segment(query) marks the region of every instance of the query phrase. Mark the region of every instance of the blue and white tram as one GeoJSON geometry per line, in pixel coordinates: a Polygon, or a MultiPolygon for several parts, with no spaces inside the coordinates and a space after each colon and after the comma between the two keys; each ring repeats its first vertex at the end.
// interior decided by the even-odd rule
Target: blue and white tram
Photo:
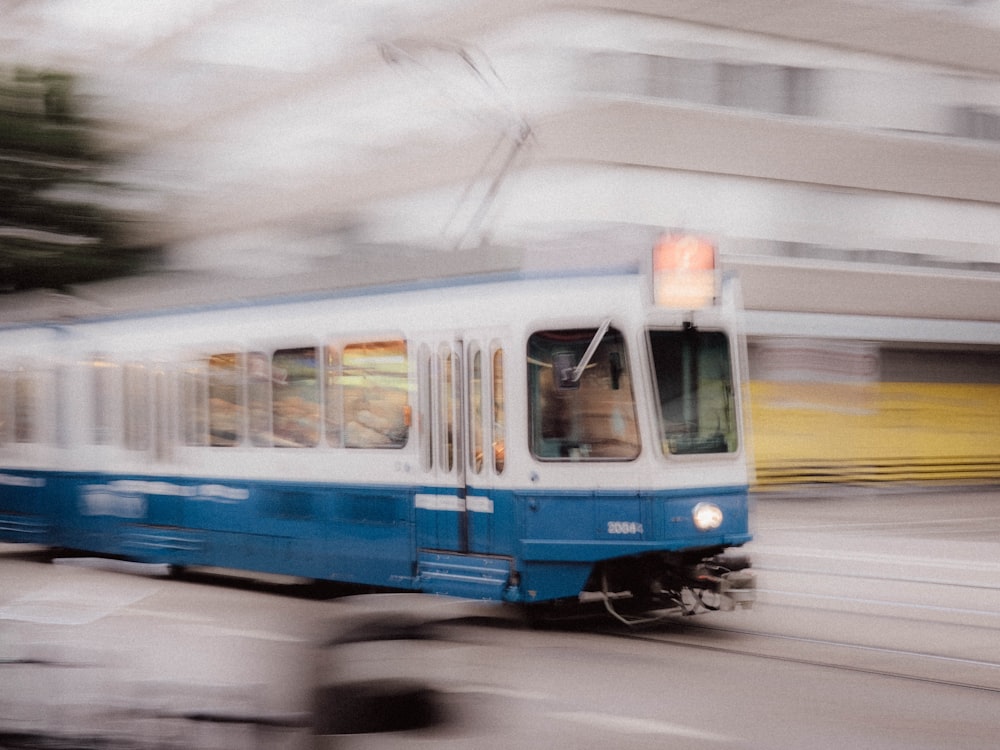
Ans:
{"type": "Polygon", "coordinates": [[[624,608],[701,610],[751,604],[754,584],[747,559],[729,550],[748,542],[748,457],[740,392],[744,367],[734,287],[725,280],[699,309],[657,305],[646,273],[603,276],[450,280],[442,285],[341,292],[327,296],[65,322],[0,330],[0,541],[42,544],[171,565],[224,567],[524,604],[584,599],[603,600],[614,613],[624,608]]]}

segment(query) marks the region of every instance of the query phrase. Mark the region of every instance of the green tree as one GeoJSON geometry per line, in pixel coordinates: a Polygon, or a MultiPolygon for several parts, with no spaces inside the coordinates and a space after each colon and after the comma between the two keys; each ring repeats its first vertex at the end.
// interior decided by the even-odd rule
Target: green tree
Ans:
{"type": "Polygon", "coordinates": [[[144,271],[160,261],[160,249],[139,244],[125,214],[112,209],[109,198],[125,188],[110,183],[106,177],[114,161],[109,152],[100,149],[95,124],[80,114],[71,74],[19,69],[12,72],[0,72],[0,292],[39,288],[61,289],[69,285],[144,271]]]}

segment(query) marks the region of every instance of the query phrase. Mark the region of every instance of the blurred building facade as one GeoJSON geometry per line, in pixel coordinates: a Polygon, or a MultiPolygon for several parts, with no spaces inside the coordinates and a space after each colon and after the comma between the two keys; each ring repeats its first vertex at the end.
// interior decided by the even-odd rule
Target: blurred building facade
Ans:
{"type": "MultiPolygon", "coordinates": [[[[115,147],[132,155],[129,177],[147,186],[163,238],[173,249],[173,274],[139,293],[143,300],[176,299],[178,283],[218,290],[247,279],[320,284],[346,262],[365,262],[369,273],[400,244],[420,248],[447,266],[465,263],[488,247],[522,247],[529,262],[571,263],[644,251],[663,226],[706,233],[718,240],[724,266],[743,278],[757,422],[766,426],[757,449],[761,473],[774,481],[849,471],[908,477],[978,465],[976,476],[1000,476],[995,407],[1000,399],[1000,3],[995,0],[817,0],[538,2],[361,3],[350,7],[306,0],[280,4],[252,2],[176,3],[172,13],[130,27],[94,20],[95,3],[43,2],[0,6],[7,61],[55,61],[87,73],[115,147]],[[957,401],[968,417],[958,428],[945,404],[957,401]],[[805,430],[815,436],[808,447],[795,437],[805,430]]],[[[115,292],[111,286],[84,295],[100,304],[115,292]]]]}

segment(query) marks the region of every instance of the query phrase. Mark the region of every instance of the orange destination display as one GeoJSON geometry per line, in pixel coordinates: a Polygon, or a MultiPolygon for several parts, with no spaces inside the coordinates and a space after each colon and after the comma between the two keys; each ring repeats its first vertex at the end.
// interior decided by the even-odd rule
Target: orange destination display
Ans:
{"type": "Polygon", "coordinates": [[[716,249],[713,243],[703,238],[685,234],[666,234],[659,239],[653,249],[653,281],[654,303],[658,306],[691,310],[713,305],[716,297],[716,249]]]}

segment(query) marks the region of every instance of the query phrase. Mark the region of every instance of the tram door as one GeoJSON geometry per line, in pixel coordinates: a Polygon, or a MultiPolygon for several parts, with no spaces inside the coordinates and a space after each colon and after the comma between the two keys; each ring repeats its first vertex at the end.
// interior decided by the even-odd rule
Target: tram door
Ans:
{"type": "Polygon", "coordinates": [[[423,475],[431,481],[417,491],[415,502],[418,549],[464,553],[468,550],[468,526],[466,517],[464,412],[465,402],[463,367],[463,346],[460,340],[421,345],[418,356],[418,429],[423,475]]]}

